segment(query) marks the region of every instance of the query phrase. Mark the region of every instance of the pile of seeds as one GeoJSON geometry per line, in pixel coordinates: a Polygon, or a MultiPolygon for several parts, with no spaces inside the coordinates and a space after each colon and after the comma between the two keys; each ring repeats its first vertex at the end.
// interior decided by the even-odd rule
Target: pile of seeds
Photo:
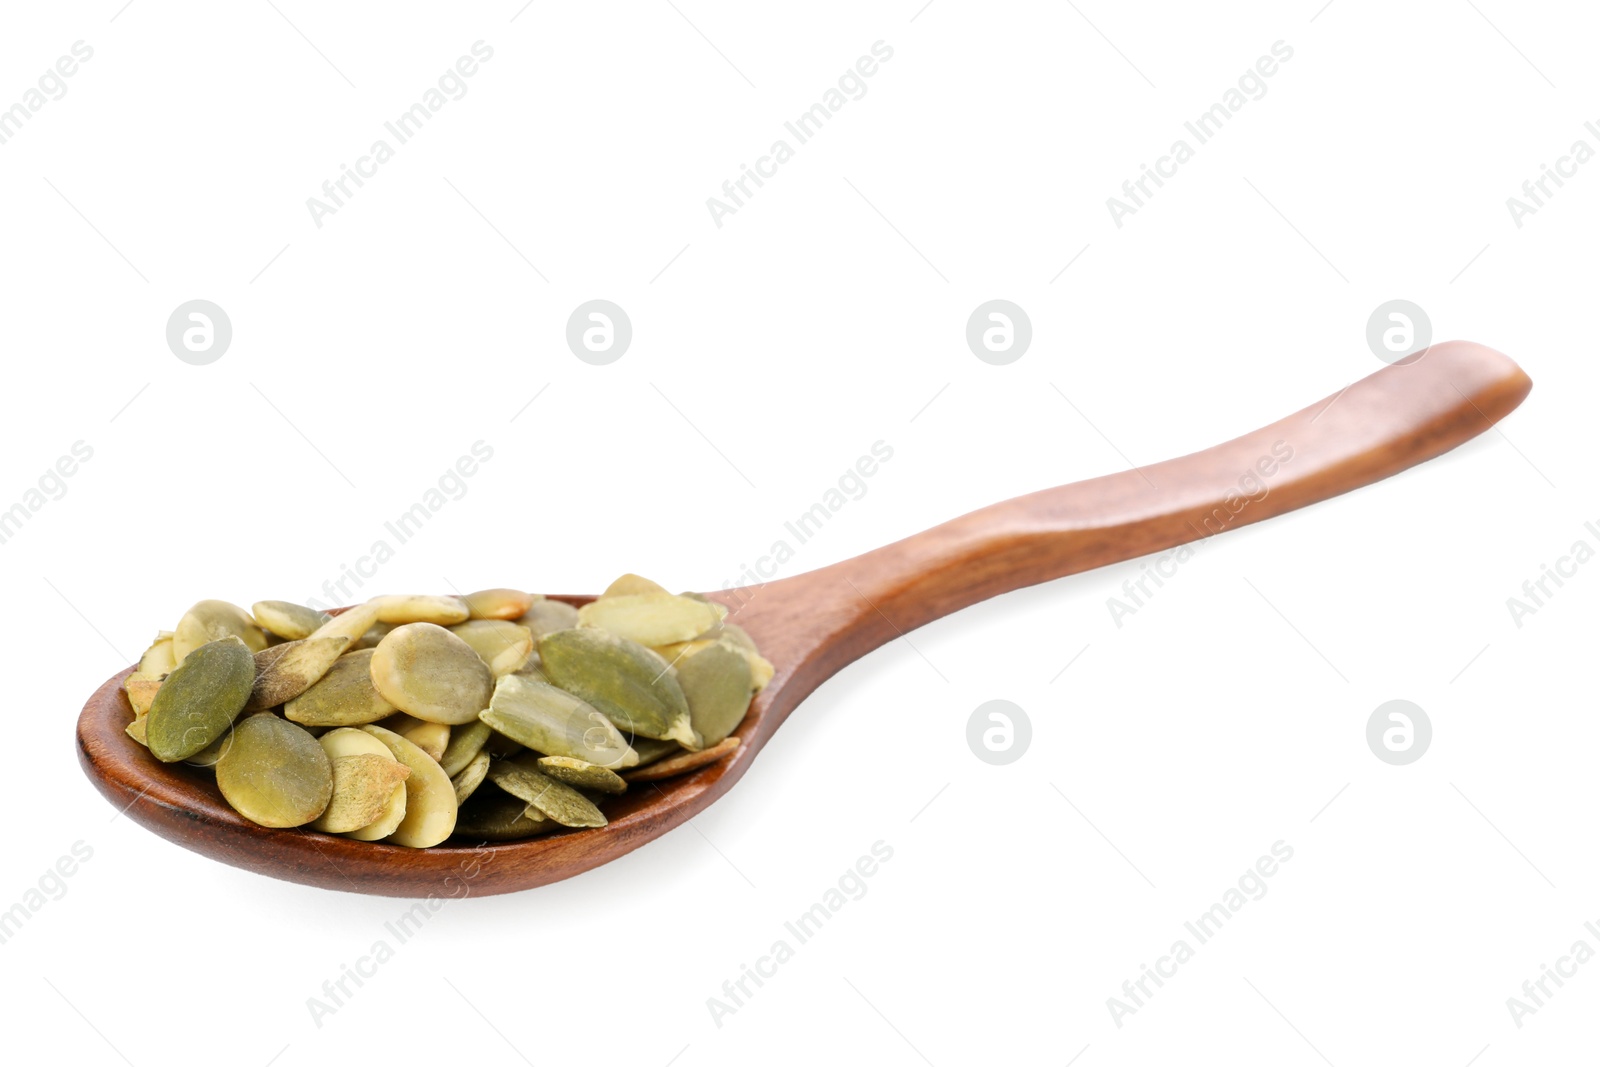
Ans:
{"type": "Polygon", "coordinates": [[[126,732],[159,760],[212,769],[222,796],[241,816],[266,827],[298,827],[422,849],[454,835],[473,840],[513,840],[561,827],[604,827],[603,803],[635,784],[682,775],[728,756],[740,742],[731,735],[774,670],[743,630],[725,620],[726,609],[695,594],[675,595],[646,579],[628,573],[583,608],[513,590],[496,588],[464,596],[381,596],[333,616],[286,601],[260,601],[248,612],[224,601],[202,600],[150,646],[124,686],[135,715],[126,732]]]}

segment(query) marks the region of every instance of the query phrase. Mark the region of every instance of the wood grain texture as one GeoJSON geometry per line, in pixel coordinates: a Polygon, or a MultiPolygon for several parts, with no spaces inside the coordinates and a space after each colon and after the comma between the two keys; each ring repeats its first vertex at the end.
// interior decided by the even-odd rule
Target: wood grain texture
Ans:
{"type": "MultiPolygon", "coordinates": [[[[323,888],[404,897],[487,895],[536,887],[592,869],[682,824],[732,787],[797,704],[838,669],[901,634],[996,594],[1148,554],[1252,523],[1361,487],[1439,455],[1488,429],[1522,402],[1532,384],[1512,360],[1484,346],[1458,341],[1435,345],[1412,363],[1390,366],[1283,420],[1202,452],[1005,501],[847,561],[757,587],[708,594],[730,607],[730,618],[748,629],[776,671],[736,732],[742,742],[729,759],[675,780],[639,784],[606,806],[611,825],[507,843],[452,842],[443,848],[414,850],[300,830],[267,830],[243,819],[224,803],[209,772],[158,762],[123,732],[133,714],[120,685],[132,666],[102,684],[84,707],[76,730],[80,764],[109,801],[134,821],[194,851],[245,869],[323,888]]],[[[576,605],[591,598],[559,597],[576,605]]]]}

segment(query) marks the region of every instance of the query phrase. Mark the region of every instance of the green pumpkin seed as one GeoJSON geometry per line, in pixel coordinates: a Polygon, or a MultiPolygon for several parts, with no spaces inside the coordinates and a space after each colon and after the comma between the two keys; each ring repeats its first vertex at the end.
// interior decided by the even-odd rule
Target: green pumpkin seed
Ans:
{"type": "Polygon", "coordinates": [[[677,678],[689,705],[692,725],[705,745],[713,745],[727,737],[743,719],[750,704],[752,685],[750,667],[742,651],[717,640],[684,656],[677,663],[677,678]]]}
{"type": "Polygon", "coordinates": [[[473,794],[486,778],[491,761],[488,752],[479,751],[452,779],[458,808],[473,794]]]}
{"type": "Polygon", "coordinates": [[[685,751],[684,747],[675,741],[633,737],[630,741],[631,747],[638,753],[639,761],[635,766],[642,767],[657,762],[667,757],[679,754],[685,751]]]}
{"type": "Polygon", "coordinates": [[[533,650],[534,640],[531,630],[514,622],[495,619],[472,620],[450,627],[449,630],[475,650],[496,678],[519,670],[528,660],[533,650]]]}
{"type": "Polygon", "coordinates": [[[535,598],[530,594],[516,590],[500,588],[477,591],[461,598],[468,608],[470,620],[515,620],[523,616],[530,608],[535,598]]]}
{"type": "Polygon", "coordinates": [[[302,694],[288,701],[284,707],[284,716],[302,725],[330,727],[355,726],[379,721],[393,714],[397,710],[378,693],[371,680],[370,663],[375,651],[367,649],[348,653],[338,658],[323,677],[302,694]]]}
{"type": "Polygon", "coordinates": [[[317,818],[327,807],[333,792],[332,764],[319,742],[299,726],[270,714],[256,714],[245,717],[234,727],[231,744],[216,764],[217,784],[227,802],[244,817],[263,826],[279,828],[301,826],[317,818]]]}
{"type": "Polygon", "coordinates": [[[326,674],[341,654],[350,639],[343,636],[295,640],[269,647],[255,654],[256,678],[247,708],[256,709],[274,707],[301,695],[326,674]]]}
{"type": "Polygon", "coordinates": [[[377,607],[377,621],[397,624],[426,623],[447,626],[466,621],[470,613],[468,608],[461,598],[450,596],[408,595],[374,597],[369,603],[377,607]]]}
{"type": "Polygon", "coordinates": [[[521,762],[526,756],[509,759],[490,764],[487,776],[499,787],[561,825],[575,827],[597,827],[606,825],[606,819],[596,806],[576,790],[543,774],[529,764],[521,762]]]}
{"type": "Polygon", "coordinates": [[[597,709],[569,693],[555,687],[516,675],[508,675],[498,681],[489,707],[478,714],[481,720],[499,733],[544,754],[572,757],[605,767],[632,767],[638,759],[610,720],[597,709]]]}
{"type": "MultiPolygon", "coordinates": [[[[331,730],[318,739],[331,761],[346,756],[369,754],[393,760],[390,750],[382,741],[360,729],[345,727],[331,730]]],[[[343,835],[352,839],[366,841],[378,841],[388,836],[396,830],[403,819],[406,811],[406,789],[403,780],[394,786],[382,811],[373,821],[343,835]]]]}
{"type": "Polygon", "coordinates": [[[438,723],[429,722],[415,718],[404,713],[398,713],[380,721],[377,725],[401,735],[421,749],[436,762],[440,761],[449,741],[451,727],[438,723]]]}
{"type": "Polygon", "coordinates": [[[579,608],[580,625],[606,630],[618,636],[647,646],[668,644],[692,639],[718,624],[727,612],[722,606],[662,592],[604,596],[579,608]]]}
{"type": "Polygon", "coordinates": [[[386,840],[405,847],[427,848],[445,841],[454,830],[457,814],[454,787],[437,762],[404,737],[378,726],[368,725],[360,728],[384,742],[394,758],[409,768],[411,773],[404,783],[407,795],[405,816],[397,828],[386,840]]]}
{"type": "Polygon", "coordinates": [[[578,759],[556,756],[545,756],[537,760],[537,769],[547,776],[574,787],[609,794],[620,794],[626,791],[626,782],[612,770],[578,759]]]}
{"type": "Polygon", "coordinates": [[[628,771],[623,777],[628,782],[656,781],[688,773],[724,759],[738,748],[741,740],[737,737],[732,736],[697,752],[686,752],[654,763],[649,766],[628,771]]]}
{"type": "Polygon", "coordinates": [[[494,676],[478,654],[461,638],[434,623],[418,622],[400,626],[383,639],[374,651],[370,667],[373,684],[381,695],[395,707],[419,719],[450,725],[471,722],[489,703],[494,687],[494,676]]]}
{"type": "Polygon", "coordinates": [[[536,819],[527,814],[528,804],[499,790],[483,790],[463,807],[458,825],[458,833],[464,838],[487,841],[504,841],[517,840],[555,829],[559,825],[552,820],[541,817],[536,819]]]}
{"type": "Polygon", "coordinates": [[[265,634],[255,623],[250,615],[231,603],[218,600],[202,600],[189,609],[175,629],[173,639],[173,652],[176,664],[181,664],[188,655],[200,646],[231,636],[238,636],[252,653],[267,647],[265,634]]]}
{"type": "Polygon", "coordinates": [[[401,786],[411,771],[386,753],[382,755],[372,754],[358,754],[336,757],[331,760],[333,780],[332,794],[325,811],[310,824],[313,829],[329,833],[343,833],[358,830],[370,824],[382,815],[396,787],[401,786]]]}
{"type": "Polygon", "coordinates": [[[151,753],[164,762],[180,761],[201,751],[226,732],[249,699],[255,672],[253,656],[243,640],[234,635],[196,647],[168,676],[154,696],[146,722],[146,737],[151,753]]]}
{"type": "Polygon", "coordinates": [[[540,598],[535,600],[526,613],[518,620],[519,624],[528,627],[537,640],[550,633],[565,629],[573,628],[578,625],[578,610],[562,601],[540,598]]]}
{"type": "Polygon", "coordinates": [[[688,747],[696,747],[686,699],[667,662],[644,646],[602,630],[585,628],[559,631],[543,638],[539,645],[542,669],[556,686],[583,699],[604,713],[619,729],[647,737],[676,740],[688,747]]]}
{"type": "Polygon", "coordinates": [[[269,633],[290,640],[299,640],[309,637],[332,618],[328,614],[293,602],[270,600],[252,604],[252,614],[255,624],[269,633]]]}
{"type": "Polygon", "coordinates": [[[654,581],[632,573],[626,573],[614,580],[600,596],[609,597],[654,593],[665,594],[669,591],[654,581]]]}
{"type": "Polygon", "coordinates": [[[479,719],[469,723],[451,727],[449,741],[439,760],[447,775],[455,777],[480,753],[492,732],[491,728],[479,719]]]}

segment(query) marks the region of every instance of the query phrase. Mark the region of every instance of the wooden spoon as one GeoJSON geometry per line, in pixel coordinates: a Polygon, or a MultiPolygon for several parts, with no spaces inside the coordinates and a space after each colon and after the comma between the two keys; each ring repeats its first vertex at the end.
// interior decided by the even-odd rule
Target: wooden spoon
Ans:
{"type": "MultiPolygon", "coordinates": [[[[453,839],[447,846],[417,850],[300,830],[267,829],[244,820],[221,799],[210,772],[159,762],[124,734],[132,713],[121,684],[133,666],[111,678],[89,699],[78,721],[78,753],[84,770],[113,805],[152,831],[214,859],[279,878],[332,889],[405,897],[488,895],[544,885],[595,868],[682,824],[730,789],[797,704],[838,669],[907,631],[996,594],[1159,551],[1264,519],[1363,486],[1430,459],[1485,431],[1518,406],[1532,382],[1511,359],[1480,345],[1460,341],[1435,345],[1414,361],[1384,368],[1334,396],[1262,429],[1199,453],[1011,499],[841,563],[764,585],[708,594],[727,605],[776,669],[736,733],[743,741],[729,758],[680,778],[635,786],[607,807],[610,825],[493,845],[453,839]]],[[[593,598],[561,597],[576,605],[593,598]]]]}

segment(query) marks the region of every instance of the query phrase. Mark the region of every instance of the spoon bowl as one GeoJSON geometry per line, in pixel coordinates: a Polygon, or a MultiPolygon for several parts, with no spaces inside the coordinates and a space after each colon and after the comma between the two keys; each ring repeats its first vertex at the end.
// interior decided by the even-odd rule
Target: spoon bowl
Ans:
{"type": "MultiPolygon", "coordinates": [[[[680,777],[634,785],[606,805],[607,827],[553,832],[521,841],[484,843],[458,838],[428,850],[354,840],[305,829],[268,829],[247,821],[224,802],[209,771],[158,761],[124,732],[134,713],[121,685],[134,665],[111,677],[91,696],[78,719],[77,748],[82,769],[110,803],[147,829],[213,859],[275,877],[330,889],[402,897],[489,895],[536,887],[576,875],[625,854],[687,821],[729,790],[800,701],[841,667],[923,624],[1000,593],[1157,552],[1255,522],[1370,484],[1449,450],[1492,427],[1524,399],[1532,382],[1511,359],[1485,346],[1458,340],[1432,346],[1280,421],[1201,452],[1023,496],[979,510],[853,559],[763,585],[710,593],[752,637],[775,671],[734,733],[742,742],[727,758],[680,777]]],[[[593,597],[560,596],[575,607],[593,597]]]]}

